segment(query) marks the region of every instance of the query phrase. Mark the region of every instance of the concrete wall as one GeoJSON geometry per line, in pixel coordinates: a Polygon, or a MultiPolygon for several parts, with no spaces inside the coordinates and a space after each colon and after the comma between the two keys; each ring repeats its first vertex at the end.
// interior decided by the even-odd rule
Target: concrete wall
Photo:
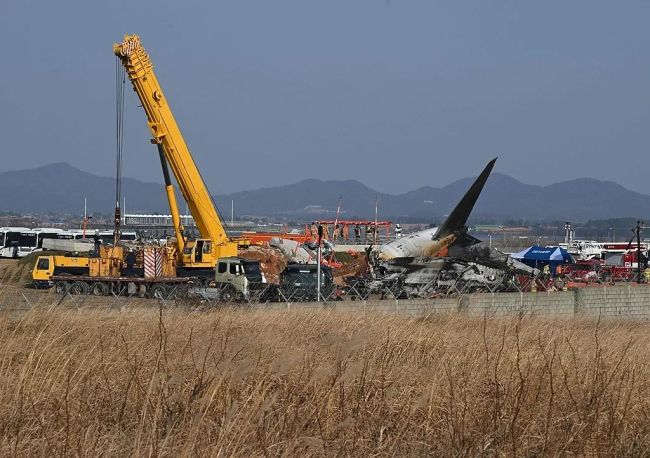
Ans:
{"type": "Polygon", "coordinates": [[[330,302],[325,305],[314,303],[298,303],[260,304],[258,308],[287,309],[310,309],[327,308],[344,311],[361,311],[403,314],[421,316],[438,313],[462,313],[474,316],[490,315],[495,316],[521,314],[532,315],[571,316],[588,316],[650,318],[650,285],[631,285],[584,288],[570,291],[523,293],[468,294],[461,297],[420,300],[385,300],[330,302]]]}

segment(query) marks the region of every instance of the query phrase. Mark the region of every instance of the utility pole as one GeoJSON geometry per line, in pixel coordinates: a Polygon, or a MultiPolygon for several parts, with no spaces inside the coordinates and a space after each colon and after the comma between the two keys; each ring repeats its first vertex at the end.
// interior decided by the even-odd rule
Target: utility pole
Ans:
{"type": "Polygon", "coordinates": [[[637,249],[637,283],[641,284],[641,270],[640,249],[640,221],[637,221],[636,229],[637,249]]]}
{"type": "Polygon", "coordinates": [[[378,196],[376,196],[375,207],[375,215],[373,235],[373,244],[375,244],[376,246],[377,240],[377,231],[378,225],[377,227],[378,221],[378,196]]]}
{"type": "Polygon", "coordinates": [[[231,225],[230,223],[231,229],[234,225],[234,199],[231,199],[231,225]]]}
{"type": "Polygon", "coordinates": [[[320,302],[321,294],[321,244],[323,232],[323,226],[319,223],[318,230],[318,236],[317,259],[317,302],[320,302]]]}
{"type": "Polygon", "coordinates": [[[82,229],[82,238],[85,239],[86,237],[86,230],[88,221],[87,214],[87,199],[88,198],[84,197],[84,215],[82,229]]]}
{"type": "MultiPolygon", "coordinates": [[[[342,195],[339,195],[338,203],[337,208],[334,226],[336,229],[336,227],[338,224],[340,213],[341,206],[342,200],[342,195]]],[[[339,237],[342,238],[341,234],[339,234],[339,237]]]]}
{"type": "Polygon", "coordinates": [[[569,222],[565,222],[564,228],[565,230],[565,242],[568,248],[571,242],[571,223],[569,222]]]}

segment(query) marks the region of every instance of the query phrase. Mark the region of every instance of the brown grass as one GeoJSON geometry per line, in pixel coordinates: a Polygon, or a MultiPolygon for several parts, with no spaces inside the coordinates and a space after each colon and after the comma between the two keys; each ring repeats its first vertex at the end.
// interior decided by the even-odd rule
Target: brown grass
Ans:
{"type": "Polygon", "coordinates": [[[0,317],[0,447],[2,454],[41,455],[316,455],[540,455],[563,454],[640,455],[649,447],[648,324],[617,321],[606,322],[527,319],[475,319],[445,316],[419,320],[376,314],[328,312],[228,311],[193,313],[178,310],[74,311],[53,309],[0,317]]]}
{"type": "Polygon", "coordinates": [[[35,262],[36,256],[30,254],[28,257],[17,260],[11,259],[0,259],[0,288],[8,285],[15,286],[24,286],[30,284],[32,280],[32,270],[35,262]],[[31,258],[31,263],[24,260],[27,258],[31,258]]]}

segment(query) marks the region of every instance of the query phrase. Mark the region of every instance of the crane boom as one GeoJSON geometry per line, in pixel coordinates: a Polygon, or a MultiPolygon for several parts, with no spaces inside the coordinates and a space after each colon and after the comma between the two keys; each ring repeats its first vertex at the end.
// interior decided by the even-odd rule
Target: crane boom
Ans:
{"type": "Polygon", "coordinates": [[[114,45],[114,52],[121,59],[130,80],[141,102],[147,116],[154,143],[161,145],[167,161],[196,222],[201,237],[219,244],[228,241],[228,237],[224,229],[210,195],[195,164],[190,151],[174,118],[173,114],[154,72],[151,60],[141,44],[140,39],[137,35],[125,35],[123,43],[114,45]]]}
{"type": "MultiPolygon", "coordinates": [[[[125,35],[122,43],[113,44],[113,52],[121,61],[146,114],[152,137],[152,143],[156,144],[162,152],[161,157],[164,173],[166,166],[164,162],[168,163],[197,226],[201,238],[209,240],[211,244],[200,245],[202,253],[196,255],[197,262],[214,264],[218,258],[237,254],[237,243],[230,240],[223,226],[216,208],[174,117],[170,107],[153,70],[153,65],[149,56],[141,45],[140,38],[136,35],[125,35]]],[[[179,214],[172,188],[166,176],[166,188],[172,216],[179,214]]],[[[178,218],[174,218],[175,229],[181,252],[184,246],[182,231],[178,218]]],[[[185,259],[187,264],[195,262],[194,257],[185,259]]],[[[194,244],[188,243],[188,248],[193,249],[194,244]]]]}

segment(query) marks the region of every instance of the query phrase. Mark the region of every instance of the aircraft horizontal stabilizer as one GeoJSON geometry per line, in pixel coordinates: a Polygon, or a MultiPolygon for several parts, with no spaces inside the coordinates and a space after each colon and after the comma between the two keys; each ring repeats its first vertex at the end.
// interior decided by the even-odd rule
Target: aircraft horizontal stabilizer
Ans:
{"type": "Polygon", "coordinates": [[[482,242],[482,241],[466,233],[463,233],[455,240],[454,245],[462,247],[468,247],[482,242]]]}

